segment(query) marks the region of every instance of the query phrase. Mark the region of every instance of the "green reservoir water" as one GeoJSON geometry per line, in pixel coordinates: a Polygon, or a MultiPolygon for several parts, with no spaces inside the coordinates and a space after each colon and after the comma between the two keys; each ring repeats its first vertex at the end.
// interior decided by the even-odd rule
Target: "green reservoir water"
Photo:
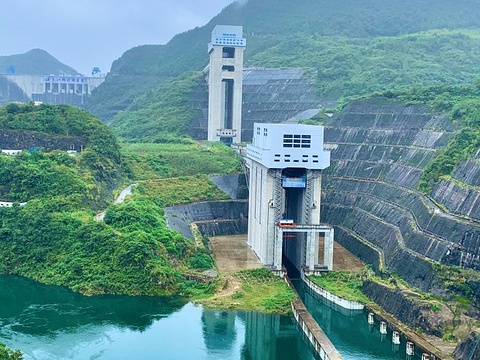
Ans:
{"type": "MultiPolygon", "coordinates": [[[[43,285],[20,277],[0,276],[0,340],[12,348],[21,350],[26,360],[112,359],[215,360],[314,360],[312,352],[290,317],[247,312],[207,310],[199,306],[183,302],[179,299],[163,298],[111,296],[85,297],[61,287],[43,285]]],[[[405,338],[397,348],[391,344],[391,331],[385,336],[380,335],[377,323],[374,327],[368,326],[366,312],[351,312],[342,310],[303,289],[301,283],[296,284],[308,308],[335,345],[345,360],[377,360],[400,359],[417,360],[421,357],[405,357],[405,338]]]]}
{"type": "Polygon", "coordinates": [[[323,298],[314,293],[307,288],[302,281],[295,280],[294,283],[306,306],[309,311],[326,334],[341,354],[344,360],[387,360],[394,359],[421,360],[421,354],[417,351],[415,356],[406,356],[406,339],[401,335],[401,345],[396,345],[392,344],[392,329],[388,327],[388,331],[386,335],[380,334],[379,323],[377,319],[374,325],[369,325],[367,320],[369,314],[365,311],[352,311],[346,310],[323,298]]]}
{"type": "Polygon", "coordinates": [[[86,297],[71,292],[61,287],[42,285],[20,277],[1,276],[0,281],[0,341],[23,352],[25,359],[51,360],[62,359],[154,359],[171,360],[222,359],[308,360],[314,358],[310,349],[289,317],[266,315],[252,312],[214,311],[175,299],[142,297],[138,298],[118,296],[86,297]]]}

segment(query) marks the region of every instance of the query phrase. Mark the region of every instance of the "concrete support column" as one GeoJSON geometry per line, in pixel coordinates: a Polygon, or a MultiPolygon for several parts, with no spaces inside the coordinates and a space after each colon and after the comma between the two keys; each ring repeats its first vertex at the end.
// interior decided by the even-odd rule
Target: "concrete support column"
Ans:
{"type": "Polygon", "coordinates": [[[315,231],[308,231],[306,235],[306,262],[305,267],[306,265],[307,270],[312,271],[314,270],[315,261],[315,257],[319,258],[318,257],[318,256],[319,255],[315,256],[315,240],[316,236],[315,231]]]}
{"type": "Polygon", "coordinates": [[[280,227],[275,227],[275,234],[274,255],[274,259],[273,268],[276,270],[281,270],[282,268],[282,254],[283,248],[282,250],[283,236],[283,231],[280,227]]]}
{"type": "Polygon", "coordinates": [[[319,233],[314,232],[316,233],[313,234],[314,238],[313,237],[314,245],[314,266],[320,265],[319,264],[319,233]]]}
{"type": "Polygon", "coordinates": [[[267,214],[267,236],[265,240],[267,244],[267,264],[273,264],[275,260],[274,258],[275,248],[275,227],[271,224],[275,224],[274,215],[275,217],[275,212],[273,200],[272,198],[268,203],[268,207],[266,208],[267,214]]]}
{"type": "Polygon", "coordinates": [[[333,270],[333,257],[334,235],[334,230],[333,227],[330,231],[325,231],[324,250],[324,264],[328,269],[329,270],[333,270]]]}

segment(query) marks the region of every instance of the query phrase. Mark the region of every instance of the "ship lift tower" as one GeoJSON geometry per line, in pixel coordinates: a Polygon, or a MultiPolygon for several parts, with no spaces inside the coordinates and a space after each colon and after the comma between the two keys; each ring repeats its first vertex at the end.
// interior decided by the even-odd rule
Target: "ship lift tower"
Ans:
{"type": "Polygon", "coordinates": [[[217,25],[214,29],[211,36],[211,41],[208,46],[208,50],[210,57],[210,62],[208,68],[208,89],[209,93],[208,112],[208,141],[221,141],[229,145],[234,142],[239,143],[241,138],[242,98],[243,76],[243,65],[244,51],[246,47],[246,40],[243,36],[243,26],[235,26],[217,25]]]}
{"type": "Polygon", "coordinates": [[[249,190],[248,243],[262,262],[275,272],[283,273],[284,261],[292,264],[302,273],[307,275],[333,269],[333,261],[334,231],[332,227],[320,222],[322,171],[330,165],[330,152],[324,149],[324,127],[318,126],[291,124],[273,124],[255,123],[252,143],[247,146],[246,164],[249,174],[249,190]],[[321,238],[323,242],[323,259],[320,250],[321,238]]]}

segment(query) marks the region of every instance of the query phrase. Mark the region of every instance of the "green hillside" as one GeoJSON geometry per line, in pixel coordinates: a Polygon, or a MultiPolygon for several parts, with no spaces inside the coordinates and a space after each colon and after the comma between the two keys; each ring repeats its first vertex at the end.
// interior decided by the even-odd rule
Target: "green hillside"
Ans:
{"type": "Polygon", "coordinates": [[[0,207],[0,274],[17,274],[49,284],[63,285],[85,294],[165,295],[169,294],[196,295],[212,291],[215,285],[212,281],[198,283],[190,278],[201,278],[201,271],[214,267],[213,259],[202,244],[196,244],[168,228],[164,214],[164,206],[186,202],[225,199],[226,195],[204,174],[218,174],[240,171],[240,163],[233,150],[222,145],[203,147],[191,141],[185,141],[182,145],[156,144],[131,145],[122,149],[109,128],[85,111],[66,106],[36,105],[31,104],[10,104],[0,108],[0,145],[13,134],[19,143],[41,139],[49,144],[82,143],[81,152],[70,154],[60,149],[31,148],[15,156],[0,155],[0,201],[17,201],[12,208],[0,207]],[[113,192],[125,184],[141,180],[133,195],[120,204],[112,204],[113,192]],[[104,222],[93,217],[102,209],[106,209],[104,222]]]}
{"type": "Polygon", "coordinates": [[[23,54],[5,56],[0,56],[0,74],[5,74],[9,73],[9,68],[13,66],[16,75],[42,75],[51,74],[80,75],[77,71],[61,62],[44,50],[38,49],[33,49],[23,54]]]}
{"type": "Polygon", "coordinates": [[[479,64],[471,59],[478,58],[480,41],[478,19],[480,15],[480,9],[474,0],[455,1],[451,0],[431,1],[410,0],[404,1],[358,0],[322,1],[308,0],[251,0],[245,5],[231,4],[205,26],[177,35],[166,46],[142,46],[129,50],[113,64],[111,72],[104,83],[95,91],[88,108],[108,123],[120,110],[126,109],[137,97],[186,72],[202,70],[208,59],[206,47],[213,27],[218,24],[243,25],[247,44],[245,66],[305,67],[313,69],[318,75],[317,82],[320,96],[334,98],[363,94],[392,87],[400,88],[411,85],[429,85],[447,82],[461,83],[473,81],[480,73],[479,64]]]}
{"type": "Polygon", "coordinates": [[[83,204],[95,207],[102,206],[111,195],[111,191],[124,176],[119,146],[114,136],[108,128],[87,112],[66,105],[56,106],[43,104],[38,106],[29,103],[24,105],[10,104],[0,108],[0,132],[2,136],[0,146],[9,136],[20,139],[13,149],[39,148],[41,143],[65,138],[68,143],[80,143],[84,150],[75,157],[67,155],[65,151],[56,150],[49,152],[36,151],[30,152],[25,151],[18,157],[0,157],[0,198],[15,201],[27,201],[40,197],[79,196],[83,204]],[[22,146],[22,139],[33,141],[29,146],[22,146]]]}

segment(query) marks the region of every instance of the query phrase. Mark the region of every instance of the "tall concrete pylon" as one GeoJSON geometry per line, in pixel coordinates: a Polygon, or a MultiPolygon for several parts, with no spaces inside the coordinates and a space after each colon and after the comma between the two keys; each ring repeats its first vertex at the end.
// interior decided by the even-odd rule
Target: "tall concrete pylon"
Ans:
{"type": "Polygon", "coordinates": [[[247,146],[246,164],[249,171],[249,196],[248,243],[263,263],[275,271],[282,272],[284,256],[299,270],[307,274],[333,269],[333,261],[334,231],[332,227],[320,223],[320,211],[322,170],[330,166],[330,152],[324,149],[324,127],[294,124],[274,124],[254,123],[253,143],[247,146]],[[323,260],[319,256],[319,234],[323,234],[323,260]]]}
{"type": "Polygon", "coordinates": [[[228,144],[241,142],[242,93],[243,81],[243,67],[244,51],[246,47],[246,40],[243,36],[243,26],[234,26],[218,25],[213,29],[211,41],[208,46],[208,50],[210,58],[208,77],[209,94],[208,113],[208,141],[222,141],[228,144]]]}

